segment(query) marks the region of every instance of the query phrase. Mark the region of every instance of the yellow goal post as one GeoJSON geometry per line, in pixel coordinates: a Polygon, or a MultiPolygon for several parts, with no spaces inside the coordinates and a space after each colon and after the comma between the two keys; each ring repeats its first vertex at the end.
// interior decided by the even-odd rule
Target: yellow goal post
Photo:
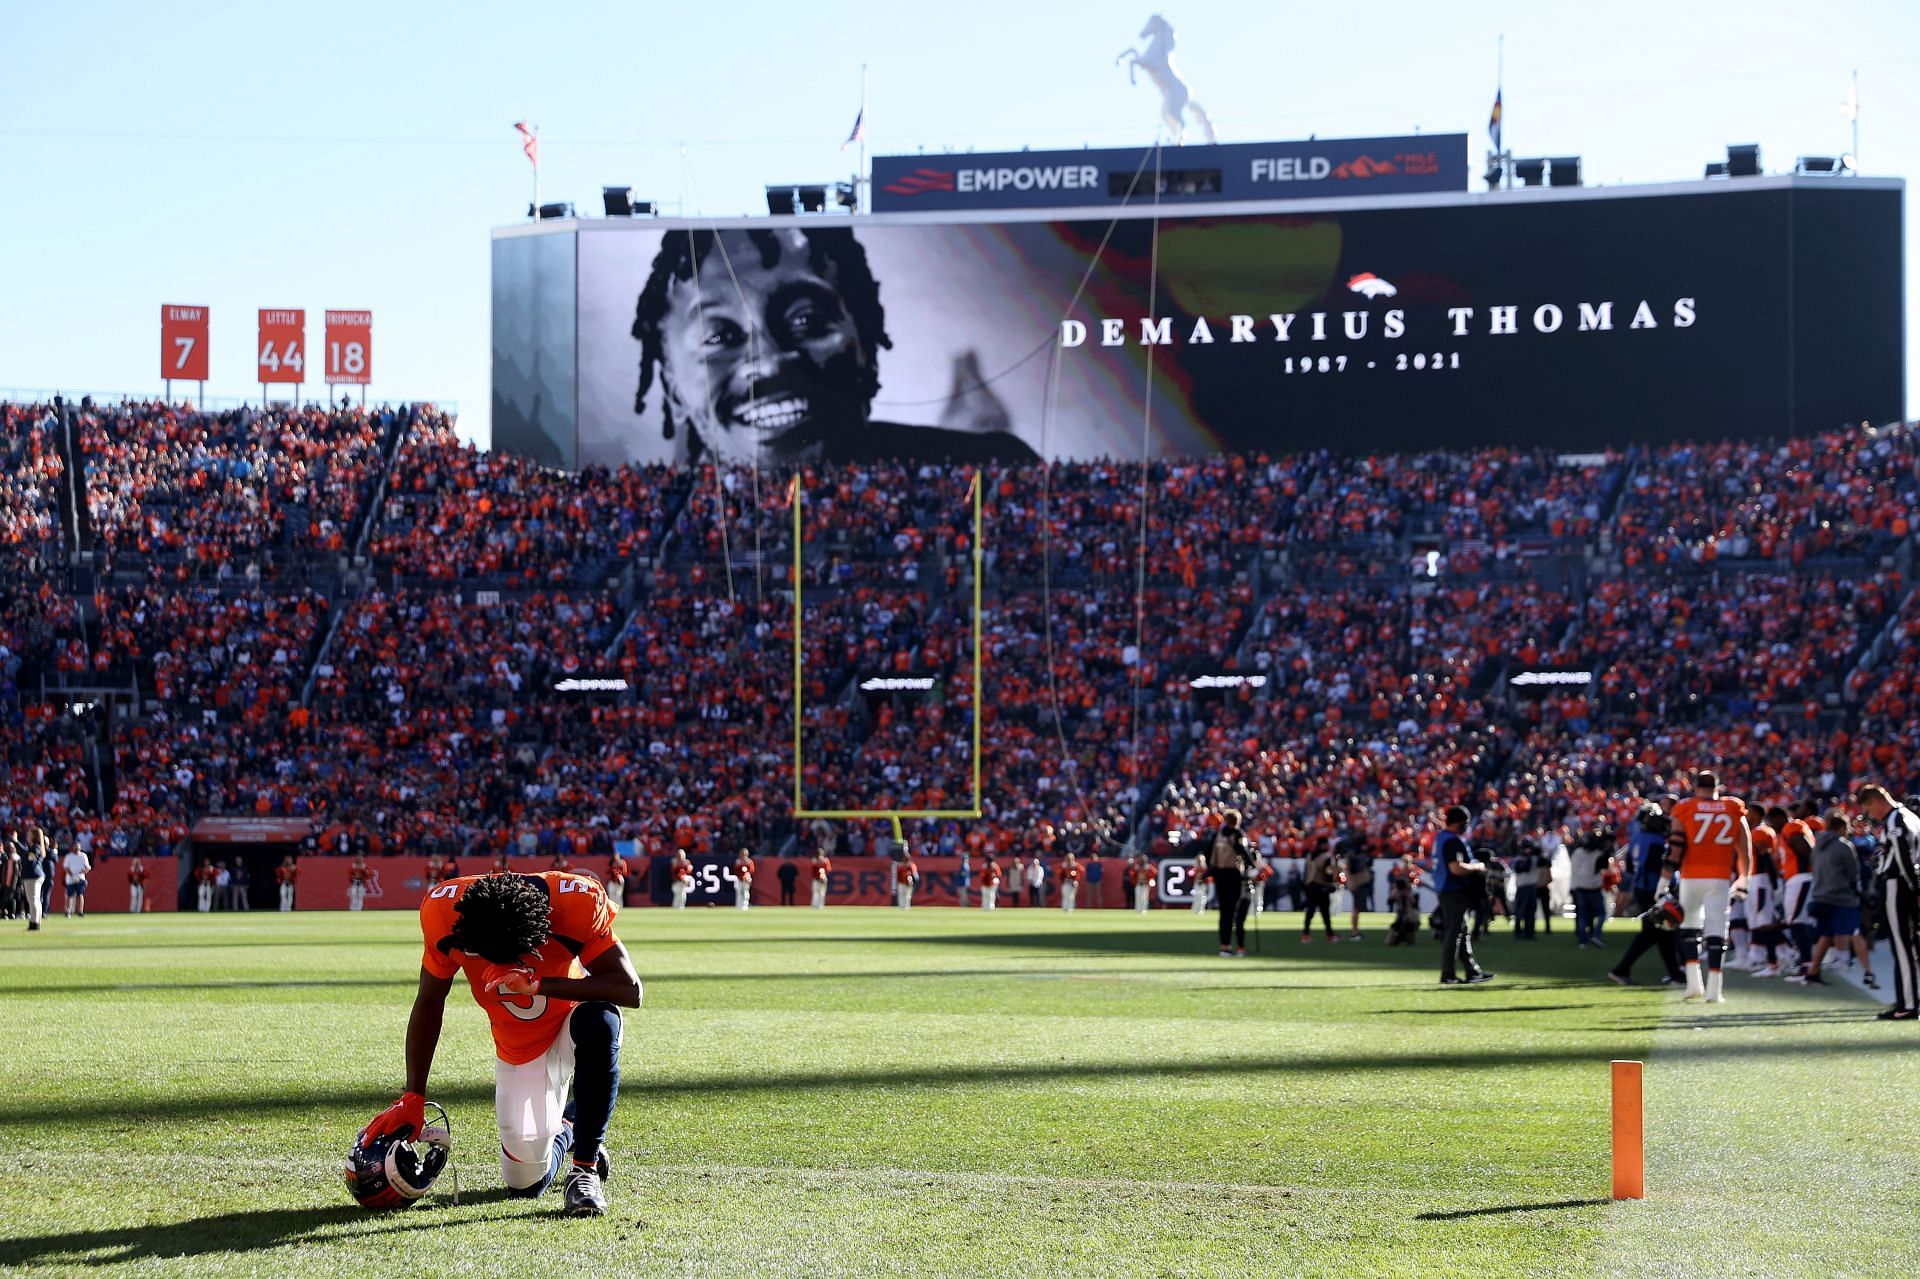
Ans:
{"type": "Polygon", "coordinates": [[[983,544],[983,473],[976,468],[970,486],[972,513],[972,590],[973,616],[971,806],[963,809],[810,809],[805,805],[803,774],[804,667],[803,652],[803,516],[804,486],[800,473],[793,476],[790,493],[793,523],[792,572],[793,620],[793,721],[794,743],[793,778],[794,794],[793,815],[796,820],[889,820],[896,839],[902,839],[902,819],[974,819],[981,816],[982,679],[983,663],[982,618],[983,544]]]}

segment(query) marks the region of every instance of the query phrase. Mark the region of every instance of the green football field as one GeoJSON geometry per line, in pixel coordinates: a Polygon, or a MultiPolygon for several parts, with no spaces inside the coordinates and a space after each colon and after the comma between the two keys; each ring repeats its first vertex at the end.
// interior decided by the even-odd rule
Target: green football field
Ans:
{"type": "Polygon", "coordinates": [[[1909,1275],[1920,1262],[1920,1025],[1872,1021],[1877,1006],[1844,986],[1812,991],[1730,975],[1728,1004],[1702,1010],[1657,987],[1621,989],[1595,979],[1612,952],[1577,951],[1566,934],[1526,945],[1497,934],[1482,954],[1501,979],[1485,987],[1438,987],[1435,944],[1388,950],[1373,919],[1366,944],[1306,945],[1269,915],[1260,957],[1217,959],[1205,923],[1184,913],[890,910],[629,911],[620,928],[646,984],[645,1007],[628,1015],[608,1217],[564,1219],[556,1192],[532,1203],[503,1198],[491,1128],[491,1059],[483,1014],[456,990],[430,1093],[451,1110],[460,1190],[391,1216],[358,1209],[337,1173],[354,1131],[395,1095],[420,943],[404,913],[56,918],[37,936],[6,924],[0,1092],[0,1274],[977,1276],[1552,1275],[1909,1275]],[[1609,1059],[1646,1061],[1648,1198],[1609,1203],[1609,1059]]]}

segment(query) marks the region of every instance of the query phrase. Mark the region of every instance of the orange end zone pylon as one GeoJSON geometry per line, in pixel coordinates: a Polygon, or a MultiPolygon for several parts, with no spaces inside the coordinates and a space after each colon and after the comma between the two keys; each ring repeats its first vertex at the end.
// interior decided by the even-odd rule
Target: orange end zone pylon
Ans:
{"type": "Polygon", "coordinates": [[[1612,1065],[1612,1199],[1644,1199],[1643,1062],[1616,1059],[1612,1065]]]}

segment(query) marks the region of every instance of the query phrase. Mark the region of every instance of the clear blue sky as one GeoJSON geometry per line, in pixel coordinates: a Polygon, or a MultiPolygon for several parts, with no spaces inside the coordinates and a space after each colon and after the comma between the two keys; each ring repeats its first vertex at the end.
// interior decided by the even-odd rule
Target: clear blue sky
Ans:
{"type": "MultiPolygon", "coordinates": [[[[1150,142],[1158,101],[1113,64],[1157,3],[1176,28],[1183,71],[1226,141],[1467,129],[1479,155],[1503,31],[1508,143],[1521,154],[1583,154],[1590,183],[1692,178],[1730,142],[1759,141],[1769,170],[1848,147],[1841,105],[1851,70],[1860,70],[1862,168],[1869,174],[1920,177],[1920,4],[1913,0],[1440,4],[1377,0],[1274,4],[1213,0],[770,3],[429,5],[343,0],[318,6],[0,1],[0,173],[0,387],[157,391],[158,306],[168,302],[213,307],[211,395],[252,395],[254,310],[304,306],[315,345],[324,308],[369,308],[375,313],[375,397],[441,397],[459,402],[468,434],[488,438],[488,228],[523,214],[531,181],[510,124],[523,118],[541,125],[544,196],[598,209],[599,186],[621,181],[692,214],[764,210],[763,183],[844,176],[853,160],[838,150],[858,106],[861,63],[869,64],[869,134],[874,152],[1150,142]]],[[[1907,288],[1911,353],[1920,299],[1910,255],[1907,288]]],[[[1909,399],[1920,383],[1909,354],[1909,399]]]]}

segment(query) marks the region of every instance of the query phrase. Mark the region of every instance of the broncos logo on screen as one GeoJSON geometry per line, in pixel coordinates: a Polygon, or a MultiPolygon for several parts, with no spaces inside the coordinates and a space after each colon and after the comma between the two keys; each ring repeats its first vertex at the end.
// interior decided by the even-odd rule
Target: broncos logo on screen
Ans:
{"type": "Polygon", "coordinates": [[[1368,298],[1390,298],[1396,296],[1397,290],[1391,283],[1371,272],[1362,272],[1350,277],[1347,286],[1350,291],[1368,298]]]}

